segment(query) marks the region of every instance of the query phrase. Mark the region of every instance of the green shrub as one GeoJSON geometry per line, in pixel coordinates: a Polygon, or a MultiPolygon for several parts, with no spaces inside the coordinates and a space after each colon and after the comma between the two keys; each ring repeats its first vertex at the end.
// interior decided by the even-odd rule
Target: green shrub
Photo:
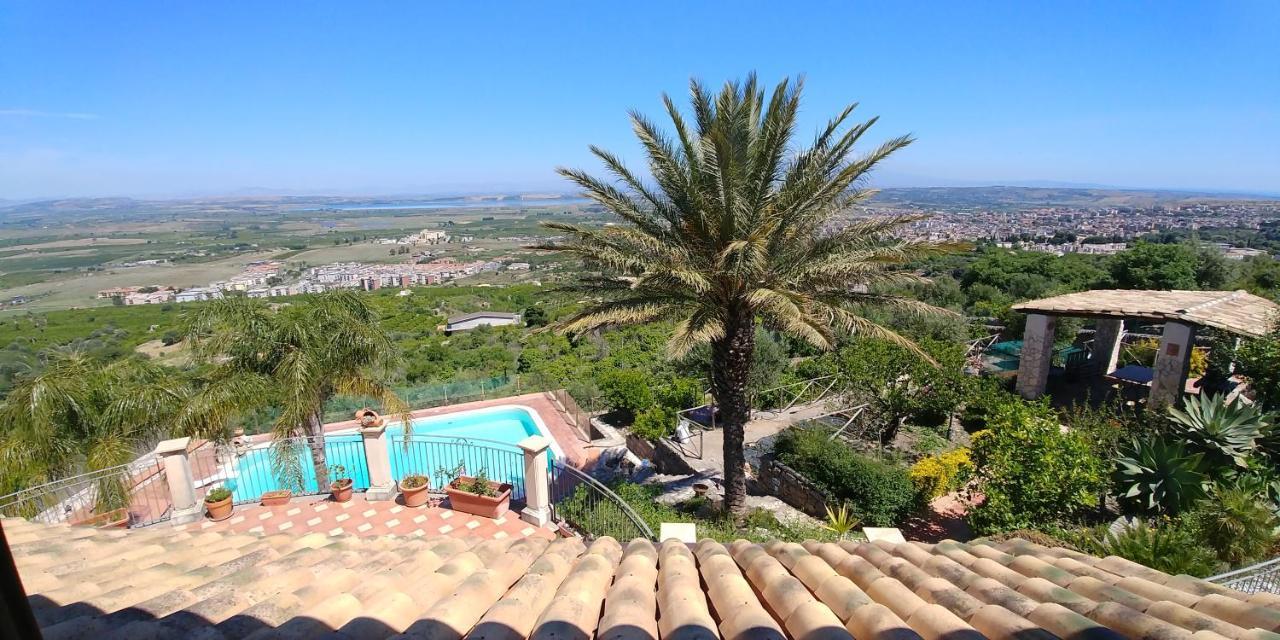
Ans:
{"type": "Polygon", "coordinates": [[[912,510],[916,502],[915,488],[905,467],[893,465],[855,452],[842,442],[829,440],[830,430],[821,428],[793,429],[783,431],[775,444],[774,453],[780,461],[803,475],[831,496],[839,503],[846,503],[862,521],[871,526],[891,526],[900,523],[912,510]]]}
{"type": "Polygon", "coordinates": [[[1202,470],[1202,455],[1198,453],[1187,453],[1181,443],[1158,437],[1149,438],[1132,442],[1117,460],[1113,476],[1116,496],[1126,513],[1157,514],[1175,515],[1190,507],[1205,495],[1203,487],[1206,478],[1202,470]]]}
{"type": "Polygon", "coordinates": [[[614,369],[606,371],[599,376],[599,385],[603,398],[611,410],[620,412],[632,419],[638,412],[654,404],[654,396],[648,383],[650,375],[638,369],[614,369]]]}
{"type": "Polygon", "coordinates": [[[1047,403],[1016,402],[1005,405],[989,418],[989,428],[974,435],[971,448],[976,482],[975,491],[985,498],[970,514],[970,525],[983,534],[1019,528],[1037,528],[1081,515],[1085,510],[1096,506],[1105,487],[1105,465],[1081,434],[1063,430],[1047,403]]]}
{"type": "Polygon", "coordinates": [[[1203,543],[1216,551],[1218,558],[1232,566],[1240,566],[1265,559],[1277,541],[1276,531],[1280,521],[1265,502],[1266,494],[1261,495],[1251,486],[1217,485],[1211,493],[1209,499],[1204,500],[1185,518],[1195,530],[1203,543]]]}
{"type": "Polygon", "coordinates": [[[968,432],[973,433],[987,428],[988,418],[998,412],[1000,408],[1009,404],[1020,402],[1019,398],[1005,389],[999,380],[987,377],[973,379],[969,387],[960,416],[961,424],[968,432]]]}
{"type": "Polygon", "coordinates": [[[1213,552],[1199,542],[1191,531],[1175,522],[1165,521],[1154,527],[1140,522],[1117,533],[1104,528],[1083,534],[1078,542],[1085,552],[1100,556],[1115,555],[1170,574],[1187,574],[1199,577],[1211,576],[1222,568],[1213,552]]]}
{"type": "Polygon", "coordinates": [[[922,501],[927,502],[962,487],[972,475],[973,467],[970,456],[970,451],[966,447],[922,458],[910,468],[910,476],[922,501]]]}
{"type": "Polygon", "coordinates": [[[673,377],[668,384],[661,388],[657,394],[660,405],[674,412],[699,406],[704,404],[704,390],[707,384],[700,379],[685,377],[673,377]]]}
{"type": "Polygon", "coordinates": [[[664,407],[655,405],[637,414],[630,428],[630,432],[637,437],[652,441],[668,436],[674,431],[676,416],[674,412],[664,407]]]}

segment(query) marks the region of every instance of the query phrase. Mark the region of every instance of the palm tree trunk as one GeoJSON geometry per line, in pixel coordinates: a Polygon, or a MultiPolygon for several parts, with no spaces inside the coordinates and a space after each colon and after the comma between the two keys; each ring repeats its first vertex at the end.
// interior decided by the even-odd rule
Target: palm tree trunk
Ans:
{"type": "Polygon", "coordinates": [[[748,394],[748,383],[754,348],[754,314],[738,309],[726,322],[724,337],[712,343],[712,389],[719,412],[716,419],[723,429],[724,440],[723,444],[725,507],[737,520],[745,515],[746,486],[744,444],[744,427],[750,416],[751,409],[748,394]]]}
{"type": "Polygon", "coordinates": [[[307,441],[317,481],[318,490],[323,491],[329,486],[327,464],[325,452],[325,441],[322,416],[318,410],[308,415],[306,423],[307,441]]]}

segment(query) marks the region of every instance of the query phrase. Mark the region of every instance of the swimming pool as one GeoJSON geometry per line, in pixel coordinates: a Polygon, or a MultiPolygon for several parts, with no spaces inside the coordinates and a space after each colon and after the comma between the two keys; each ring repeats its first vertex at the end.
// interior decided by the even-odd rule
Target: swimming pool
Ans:
{"type": "MultiPolygon", "coordinates": [[[[469,476],[483,470],[491,480],[513,484],[513,497],[523,497],[523,454],[516,444],[532,435],[543,435],[551,444],[549,459],[563,456],[561,450],[535,411],[524,406],[509,405],[412,419],[408,437],[402,423],[392,423],[386,429],[392,477],[397,480],[412,473],[430,476],[433,490],[441,488],[448,479],[439,471],[455,468],[460,462],[469,476]]],[[[284,480],[277,472],[269,445],[254,447],[238,460],[222,484],[232,490],[236,503],[256,501],[263,492],[288,487],[298,494],[299,488],[284,480]]],[[[368,489],[369,481],[362,436],[353,430],[328,434],[324,440],[327,465],[343,465],[357,490],[368,489]]],[[[301,472],[302,494],[317,494],[328,490],[319,488],[309,452],[305,446],[298,445],[292,453],[301,472]]]]}

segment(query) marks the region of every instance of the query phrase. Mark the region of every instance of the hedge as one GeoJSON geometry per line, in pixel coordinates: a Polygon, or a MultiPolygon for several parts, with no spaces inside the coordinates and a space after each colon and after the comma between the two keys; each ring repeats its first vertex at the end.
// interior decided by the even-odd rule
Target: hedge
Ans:
{"type": "Polygon", "coordinates": [[[895,526],[910,514],[916,502],[916,491],[906,467],[889,463],[858,453],[842,442],[829,440],[830,430],[819,428],[794,428],[783,431],[775,444],[774,453],[778,460],[800,473],[841,503],[848,504],[850,508],[868,526],[895,526]]]}

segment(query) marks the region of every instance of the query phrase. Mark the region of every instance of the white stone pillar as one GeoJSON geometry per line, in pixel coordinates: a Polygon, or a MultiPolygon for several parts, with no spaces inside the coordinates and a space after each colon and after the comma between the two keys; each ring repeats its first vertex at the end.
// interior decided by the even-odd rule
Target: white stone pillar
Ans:
{"type": "Polygon", "coordinates": [[[1025,328],[1016,386],[1017,392],[1025,398],[1030,399],[1038,398],[1044,394],[1052,361],[1056,320],[1054,316],[1033,313],[1028,315],[1025,328]]]}
{"type": "Polygon", "coordinates": [[[1124,332],[1124,323],[1123,319],[1106,318],[1097,320],[1091,359],[1098,370],[1094,374],[1102,377],[1115,370],[1122,345],[1122,339],[1124,332]]]}
{"type": "Polygon", "coordinates": [[[394,500],[396,492],[396,481],[392,478],[389,454],[385,432],[386,428],[385,424],[377,426],[360,428],[363,441],[365,458],[370,484],[365,496],[367,501],[385,501],[394,500]]]}
{"type": "Polygon", "coordinates": [[[172,507],[171,524],[176,525],[197,521],[201,516],[202,506],[196,496],[195,486],[187,450],[190,440],[189,436],[162,441],[156,446],[155,453],[163,464],[172,507]]]}
{"type": "Polygon", "coordinates": [[[1147,406],[1154,407],[1177,405],[1183,393],[1189,369],[1191,352],[1194,346],[1195,325],[1174,321],[1165,322],[1159,350],[1156,356],[1152,383],[1147,406]]]}
{"type": "Polygon", "coordinates": [[[520,515],[521,519],[536,526],[544,526],[551,521],[550,502],[550,481],[548,467],[548,454],[549,442],[543,436],[531,436],[518,443],[524,454],[525,506],[520,515]]]}

